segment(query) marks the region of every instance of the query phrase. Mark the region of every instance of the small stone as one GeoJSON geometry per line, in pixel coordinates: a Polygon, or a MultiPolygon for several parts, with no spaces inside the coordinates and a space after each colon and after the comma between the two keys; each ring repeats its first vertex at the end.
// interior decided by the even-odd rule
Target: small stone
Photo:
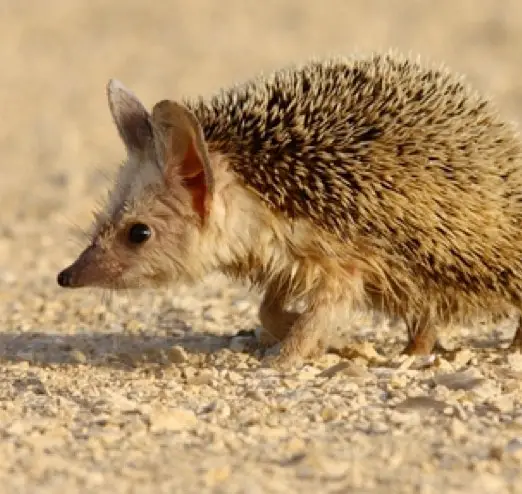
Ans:
{"type": "Polygon", "coordinates": [[[195,373],[191,378],[187,377],[187,384],[194,385],[207,385],[211,383],[213,378],[213,373],[209,370],[202,370],[201,372],[197,373],[195,373]]]}
{"type": "Polygon", "coordinates": [[[454,365],[458,368],[462,367],[466,365],[470,362],[473,357],[473,353],[470,349],[465,349],[458,352],[457,352],[454,358],[454,365]]]}
{"type": "Polygon", "coordinates": [[[490,404],[498,411],[502,413],[506,413],[512,411],[514,407],[514,400],[513,396],[509,395],[500,395],[490,400],[490,404]]]}
{"type": "Polygon", "coordinates": [[[240,374],[234,371],[230,370],[229,372],[228,370],[227,377],[228,379],[231,383],[236,384],[242,381],[243,381],[243,376],[240,374]]]}
{"type": "Polygon", "coordinates": [[[182,372],[183,377],[187,380],[188,383],[195,378],[195,377],[197,373],[197,369],[193,367],[187,367],[183,369],[183,374],[182,372]]]}
{"type": "Polygon", "coordinates": [[[444,374],[438,375],[434,377],[434,381],[437,385],[441,385],[447,387],[448,389],[455,390],[461,389],[468,390],[472,389],[482,384],[485,380],[483,377],[475,375],[468,371],[463,372],[457,372],[448,374],[444,374]]]}
{"type": "Polygon", "coordinates": [[[514,454],[522,459],[522,437],[516,437],[518,438],[511,439],[508,443],[505,448],[505,451],[509,454],[514,454]]]}
{"type": "Polygon", "coordinates": [[[514,352],[509,354],[508,353],[507,360],[509,365],[512,370],[518,372],[522,372],[522,353],[520,352],[514,352]]]}
{"type": "Polygon", "coordinates": [[[450,425],[450,432],[453,437],[457,439],[460,439],[467,436],[469,433],[469,431],[465,424],[460,420],[458,418],[454,417],[451,422],[450,425]]]}
{"type": "Polygon", "coordinates": [[[390,385],[394,388],[396,388],[401,389],[406,387],[409,381],[408,377],[406,375],[402,374],[393,374],[390,379],[390,385]]]}
{"type": "Polygon", "coordinates": [[[70,351],[69,350],[68,355],[69,361],[74,363],[83,364],[87,362],[87,356],[81,350],[77,349],[74,349],[70,351]]]}
{"type": "Polygon", "coordinates": [[[206,414],[211,414],[218,418],[222,419],[226,419],[230,416],[231,412],[230,406],[223,400],[216,400],[206,407],[202,412],[206,414]]]}
{"type": "Polygon", "coordinates": [[[235,300],[232,302],[232,306],[239,312],[244,312],[249,311],[253,308],[254,308],[252,303],[250,301],[246,300],[235,300]]]}
{"type": "Polygon", "coordinates": [[[435,365],[441,365],[438,361],[438,356],[434,354],[429,354],[431,355],[417,356],[411,366],[411,369],[416,370],[426,369],[435,365]]]}
{"type": "Polygon", "coordinates": [[[139,408],[137,403],[128,399],[124,396],[114,392],[108,392],[108,400],[112,408],[120,411],[126,413],[134,412],[139,408]]]}
{"type": "Polygon", "coordinates": [[[260,389],[254,388],[256,389],[249,389],[246,393],[247,397],[259,402],[266,403],[268,402],[268,399],[264,392],[260,389]]]}
{"type": "Polygon", "coordinates": [[[490,448],[489,454],[490,458],[500,461],[502,460],[504,449],[501,445],[495,445],[490,448]]]}
{"type": "Polygon", "coordinates": [[[301,439],[296,437],[292,437],[288,442],[285,449],[289,453],[294,455],[298,453],[302,453],[306,448],[306,443],[301,439]]]}
{"type": "Polygon", "coordinates": [[[191,410],[179,408],[177,409],[158,409],[152,410],[149,416],[150,424],[150,431],[154,433],[158,432],[173,431],[178,431],[190,429],[196,426],[198,422],[197,418],[191,410]]]}
{"type": "Polygon", "coordinates": [[[413,355],[409,356],[404,355],[405,358],[403,360],[400,364],[398,368],[401,370],[406,370],[410,368],[415,361],[416,357],[416,356],[413,355]]]}
{"type": "Polygon", "coordinates": [[[319,377],[330,378],[339,373],[351,377],[364,378],[368,378],[373,376],[365,367],[358,365],[351,361],[344,360],[332,366],[325,369],[316,376],[319,377]]]}
{"type": "MultiPolygon", "coordinates": [[[[307,365],[305,365],[305,366],[301,368],[295,377],[297,380],[302,381],[307,381],[312,379],[318,376],[320,373],[319,369],[315,367],[307,365]]],[[[291,386],[295,383],[293,383],[289,385],[291,386]]]]}
{"type": "Polygon", "coordinates": [[[320,357],[316,362],[316,365],[323,369],[329,368],[339,363],[340,361],[340,356],[334,353],[326,353],[320,357]]]}
{"type": "Polygon", "coordinates": [[[6,432],[11,435],[18,436],[19,436],[23,435],[26,431],[29,425],[25,422],[20,420],[15,420],[6,428],[6,432]]]}
{"type": "Polygon", "coordinates": [[[469,419],[468,414],[460,403],[456,402],[454,405],[454,411],[457,417],[462,421],[466,421],[469,419]]]}
{"type": "Polygon", "coordinates": [[[122,432],[114,427],[112,427],[105,430],[98,435],[98,439],[101,445],[107,447],[114,447],[114,445],[121,441],[122,437],[122,432]]]}
{"type": "Polygon", "coordinates": [[[400,412],[395,410],[391,410],[388,415],[389,421],[395,425],[411,425],[418,424],[420,420],[420,415],[418,412],[404,411],[400,412]]]}
{"type": "Polygon", "coordinates": [[[323,421],[325,422],[329,422],[335,420],[339,415],[339,411],[332,407],[324,407],[321,411],[320,415],[323,421]]]}
{"type": "Polygon", "coordinates": [[[433,363],[436,368],[440,371],[447,373],[453,373],[455,370],[454,366],[447,360],[438,356],[437,355],[433,363]]]}
{"type": "Polygon", "coordinates": [[[125,322],[124,324],[124,328],[128,331],[132,333],[133,332],[137,332],[143,329],[144,328],[144,324],[142,322],[135,319],[131,319],[131,320],[125,322]]]}
{"type": "Polygon", "coordinates": [[[383,434],[389,431],[389,426],[386,424],[382,422],[377,422],[373,424],[372,424],[371,428],[372,432],[379,434],[383,434]]]}
{"type": "Polygon", "coordinates": [[[490,379],[486,380],[483,380],[476,386],[470,391],[470,395],[477,399],[482,400],[488,400],[490,403],[495,400],[499,400],[499,405],[502,406],[506,404],[506,402],[502,403],[502,398],[500,395],[501,391],[500,384],[490,379]]]}
{"type": "Polygon", "coordinates": [[[419,409],[430,409],[442,412],[448,407],[446,403],[432,398],[428,396],[417,396],[408,398],[403,401],[396,406],[396,410],[419,409]]]}
{"type": "Polygon", "coordinates": [[[339,354],[344,358],[351,359],[358,357],[362,358],[369,362],[382,363],[380,364],[387,362],[387,358],[377,353],[373,345],[369,342],[366,341],[360,344],[353,344],[349,346],[346,346],[339,350],[339,354]]]}
{"type": "Polygon", "coordinates": [[[205,484],[209,487],[213,487],[229,478],[231,471],[229,464],[224,466],[210,468],[205,474],[204,477],[205,484]]]}
{"type": "Polygon", "coordinates": [[[184,348],[178,345],[177,345],[170,348],[167,353],[167,357],[170,363],[179,364],[186,362],[188,359],[187,353],[184,348]]]}
{"type": "Polygon", "coordinates": [[[299,478],[312,478],[319,475],[323,478],[338,479],[344,477],[349,468],[349,467],[346,463],[333,461],[327,456],[317,451],[307,451],[308,454],[298,457],[299,465],[296,472],[299,478]]]}

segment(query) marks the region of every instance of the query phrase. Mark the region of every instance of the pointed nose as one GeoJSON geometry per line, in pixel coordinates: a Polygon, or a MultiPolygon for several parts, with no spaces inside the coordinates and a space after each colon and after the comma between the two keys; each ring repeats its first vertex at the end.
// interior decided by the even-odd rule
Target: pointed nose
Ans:
{"type": "Polygon", "coordinates": [[[59,286],[64,287],[72,287],[73,285],[72,273],[70,269],[66,268],[58,274],[57,278],[57,282],[59,286]]]}

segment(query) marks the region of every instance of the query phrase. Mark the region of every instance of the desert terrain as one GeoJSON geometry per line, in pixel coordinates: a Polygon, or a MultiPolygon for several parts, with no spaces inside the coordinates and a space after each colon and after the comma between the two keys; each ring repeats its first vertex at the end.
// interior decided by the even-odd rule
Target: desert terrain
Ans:
{"type": "Polygon", "coordinates": [[[331,353],[313,364],[285,373],[262,367],[248,332],[257,327],[257,294],[217,277],[193,287],[175,286],[165,290],[115,296],[105,300],[97,290],[67,291],[56,286],[56,276],[86,244],[77,230],[89,227],[92,210],[104,195],[124,151],[107,106],[104,86],[111,76],[120,79],[149,106],[159,99],[203,95],[261,72],[314,57],[394,48],[443,63],[462,74],[495,100],[508,119],[522,120],[522,4],[517,0],[466,0],[454,1],[376,0],[187,1],[5,0],[0,4],[0,106],[3,115],[0,141],[0,493],[80,493],[352,493],[485,494],[522,493],[522,355],[504,351],[514,328],[510,320],[493,327],[458,328],[446,344],[456,350],[427,363],[397,356],[406,341],[404,331],[376,318],[363,317],[349,336],[344,357],[331,353]]]}

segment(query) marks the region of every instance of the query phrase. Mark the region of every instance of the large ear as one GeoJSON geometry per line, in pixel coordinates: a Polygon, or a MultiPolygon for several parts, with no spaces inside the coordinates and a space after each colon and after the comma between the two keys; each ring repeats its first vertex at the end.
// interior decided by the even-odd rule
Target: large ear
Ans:
{"type": "Polygon", "coordinates": [[[118,80],[112,79],[107,83],[107,95],[111,113],[120,135],[128,151],[133,152],[138,152],[144,150],[152,141],[152,131],[149,114],[139,99],[118,80]]]}
{"type": "Polygon", "coordinates": [[[213,192],[214,181],[206,144],[202,128],[196,116],[184,105],[168,100],[163,100],[156,104],[152,111],[152,123],[154,131],[157,156],[163,168],[164,176],[167,183],[176,183],[181,181],[191,194],[194,208],[204,222],[207,215],[213,192]]]}

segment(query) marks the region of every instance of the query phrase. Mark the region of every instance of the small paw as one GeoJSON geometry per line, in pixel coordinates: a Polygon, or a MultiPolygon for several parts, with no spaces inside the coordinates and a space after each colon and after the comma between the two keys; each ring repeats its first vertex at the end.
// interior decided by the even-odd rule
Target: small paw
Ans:
{"type": "Polygon", "coordinates": [[[257,341],[261,347],[266,348],[271,347],[278,344],[279,340],[270,334],[266,329],[260,327],[255,329],[255,337],[257,341]]]}
{"type": "Polygon", "coordinates": [[[298,355],[281,352],[281,344],[279,343],[269,348],[265,353],[261,363],[263,367],[268,367],[283,371],[287,371],[302,366],[304,363],[303,359],[298,355]]]}

